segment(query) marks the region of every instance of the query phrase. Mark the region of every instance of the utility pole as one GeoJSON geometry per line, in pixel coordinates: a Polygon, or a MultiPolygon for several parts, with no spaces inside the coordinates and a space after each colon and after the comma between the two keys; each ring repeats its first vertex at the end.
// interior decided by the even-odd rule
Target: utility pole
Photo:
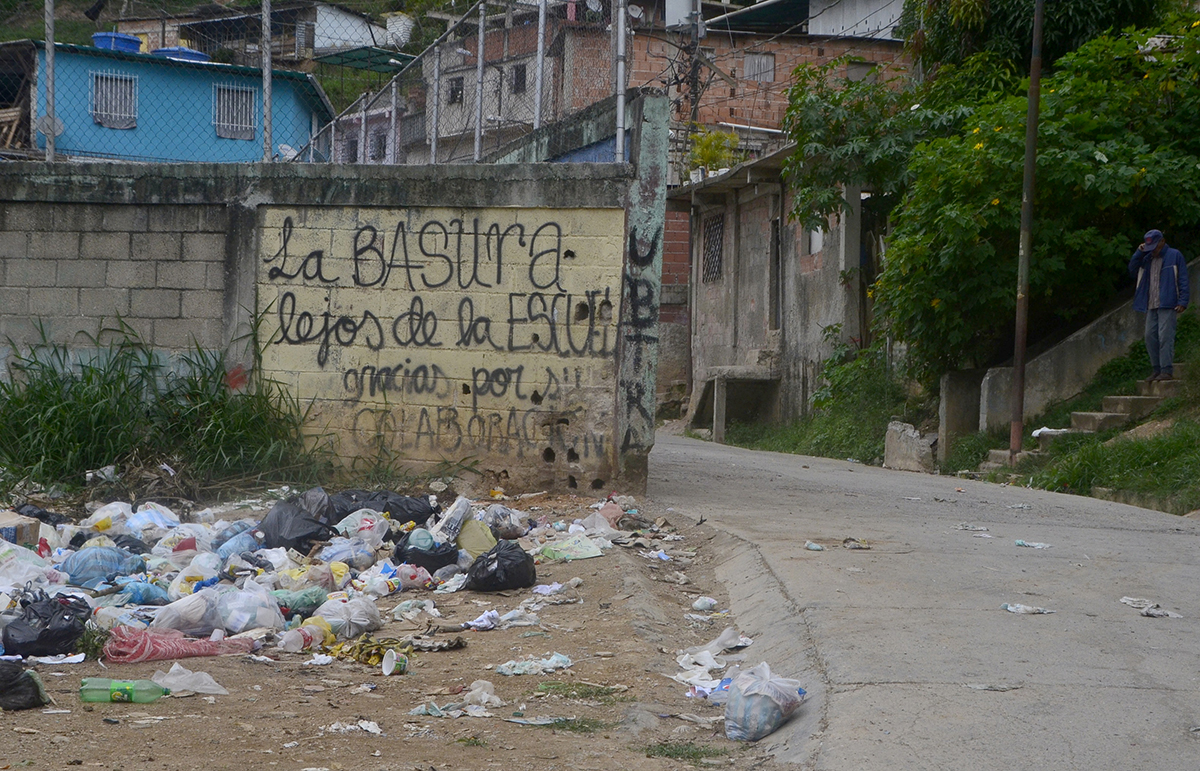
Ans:
{"type": "Polygon", "coordinates": [[[1026,132],[1019,252],[1015,329],[1011,424],[1010,431],[1010,463],[1015,463],[1016,455],[1021,451],[1023,439],[1026,349],[1028,326],[1029,265],[1032,243],[1033,204],[1035,183],[1036,155],[1040,100],[1041,49],[1044,12],[1044,0],[1035,0],[1026,132]]]}
{"type": "Polygon", "coordinates": [[[702,19],[700,0],[696,0],[693,11],[693,16],[691,28],[692,36],[690,48],[689,93],[691,111],[690,118],[689,135],[693,126],[698,123],[699,113],[699,99],[700,95],[699,76],[700,65],[699,56],[699,44],[702,19]]]}

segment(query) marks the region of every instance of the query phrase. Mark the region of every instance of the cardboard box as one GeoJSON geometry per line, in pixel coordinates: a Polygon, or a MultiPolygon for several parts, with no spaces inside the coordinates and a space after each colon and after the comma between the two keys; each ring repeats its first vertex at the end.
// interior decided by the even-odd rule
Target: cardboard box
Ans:
{"type": "Polygon", "coordinates": [[[11,543],[23,546],[36,546],[39,538],[40,521],[36,519],[22,516],[11,510],[0,510],[0,538],[11,543]]]}

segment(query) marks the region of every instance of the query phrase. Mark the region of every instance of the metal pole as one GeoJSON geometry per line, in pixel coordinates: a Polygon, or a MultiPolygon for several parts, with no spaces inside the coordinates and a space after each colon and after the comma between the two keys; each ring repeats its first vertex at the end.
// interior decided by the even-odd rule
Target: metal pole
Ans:
{"type": "Polygon", "coordinates": [[[439,115],[441,88],[441,47],[439,43],[434,49],[434,65],[433,82],[434,80],[432,111],[432,129],[430,139],[430,163],[435,165],[438,161],[437,153],[438,147],[438,139],[440,128],[439,115]]]}
{"type": "Polygon", "coordinates": [[[484,41],[486,4],[481,3],[479,9],[479,15],[477,36],[476,99],[476,113],[473,160],[477,162],[481,159],[483,120],[483,88],[484,66],[484,41]]]}
{"type": "MultiPolygon", "coordinates": [[[[397,129],[398,125],[398,85],[397,78],[394,77],[391,82],[391,110],[389,132],[389,143],[391,156],[390,161],[393,165],[398,163],[399,148],[398,133],[397,129]]],[[[385,163],[390,159],[385,157],[385,163]]]]}
{"type": "Polygon", "coordinates": [[[547,6],[547,0],[538,0],[538,35],[536,61],[534,107],[534,130],[540,128],[542,116],[543,83],[545,60],[545,37],[547,6]]]}
{"type": "Polygon", "coordinates": [[[1022,450],[1026,352],[1028,321],[1029,264],[1032,242],[1033,207],[1040,98],[1041,49],[1044,12],[1044,0],[1036,0],[1034,18],[1025,148],[1023,188],[1020,233],[1015,327],[1011,425],[1010,430],[1010,462],[1015,462],[1015,456],[1022,450]]]}
{"type": "Polygon", "coordinates": [[[615,162],[622,164],[625,160],[625,105],[626,87],[625,83],[626,63],[626,0],[618,0],[616,17],[614,21],[616,36],[616,117],[615,162]]]}
{"type": "Polygon", "coordinates": [[[364,93],[360,98],[361,102],[358,150],[355,160],[356,163],[365,163],[369,161],[369,153],[367,147],[367,135],[368,105],[369,103],[368,94],[364,93]]]}
{"type": "Polygon", "coordinates": [[[262,0],[262,28],[260,46],[260,52],[262,72],[263,106],[263,162],[270,162],[273,157],[272,90],[271,21],[271,0],[262,0]]]}
{"type": "Polygon", "coordinates": [[[45,158],[47,162],[55,162],[55,124],[56,120],[55,97],[55,66],[54,19],[55,9],[54,0],[45,0],[44,9],[46,80],[46,99],[45,114],[42,122],[46,141],[45,158]]]}

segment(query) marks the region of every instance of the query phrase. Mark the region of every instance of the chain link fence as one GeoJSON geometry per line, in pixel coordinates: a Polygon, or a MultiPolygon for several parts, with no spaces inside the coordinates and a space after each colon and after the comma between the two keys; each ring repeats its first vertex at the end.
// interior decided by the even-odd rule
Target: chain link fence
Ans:
{"type": "MultiPolygon", "coordinates": [[[[377,164],[417,164],[478,161],[538,127],[562,119],[617,92],[618,0],[507,0],[477,3],[460,17],[433,13],[420,21],[428,40],[430,24],[446,26],[433,44],[417,55],[403,53],[416,21],[401,13],[369,14],[314,0],[272,4],[267,0],[254,12],[214,4],[138,16],[135,1],[115,20],[100,18],[103,31],[81,41],[78,31],[55,44],[28,40],[0,43],[0,158],[105,159],[154,162],[247,162],[264,160],[377,164]]],[[[46,0],[46,39],[54,40],[54,0],[46,0]]]]}

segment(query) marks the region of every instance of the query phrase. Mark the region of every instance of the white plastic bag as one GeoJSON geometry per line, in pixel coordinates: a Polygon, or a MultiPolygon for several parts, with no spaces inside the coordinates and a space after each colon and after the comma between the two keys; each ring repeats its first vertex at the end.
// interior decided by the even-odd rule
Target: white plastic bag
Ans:
{"type": "Polygon", "coordinates": [[[217,683],[208,673],[188,670],[177,662],[172,665],[168,672],[156,671],[150,679],[155,683],[170,690],[174,695],[183,692],[217,695],[228,695],[228,691],[217,683]]]}
{"type": "Polygon", "coordinates": [[[247,579],[241,590],[224,594],[220,597],[219,607],[225,630],[232,634],[237,634],[254,628],[283,629],[286,624],[278,603],[268,590],[251,579],[247,579]]]}
{"type": "Polygon", "coordinates": [[[138,510],[127,517],[127,526],[132,533],[137,534],[150,527],[166,530],[176,528],[181,524],[178,516],[168,508],[157,503],[147,502],[139,506],[138,510]]]}
{"type": "Polygon", "coordinates": [[[363,540],[373,549],[379,549],[382,545],[390,530],[391,523],[382,513],[369,509],[361,509],[347,516],[335,525],[334,529],[347,538],[357,538],[363,540]]]}
{"type": "Polygon", "coordinates": [[[216,577],[221,567],[221,561],[219,556],[211,552],[207,552],[196,555],[188,566],[179,572],[168,588],[168,596],[173,600],[178,600],[193,593],[194,584],[216,577]]]}
{"type": "Polygon", "coordinates": [[[151,628],[176,629],[190,636],[208,636],[215,629],[225,629],[219,608],[220,597],[217,591],[209,586],[197,592],[188,595],[158,610],[151,624],[151,628]]]}
{"type": "Polygon", "coordinates": [[[361,597],[348,600],[335,599],[325,602],[313,614],[325,618],[336,636],[342,639],[354,639],[365,633],[374,631],[382,627],[383,623],[379,612],[373,600],[361,597]]]}
{"type": "Polygon", "coordinates": [[[429,588],[433,584],[432,577],[424,567],[416,566],[405,563],[397,567],[397,577],[403,590],[429,588]]]}
{"type": "Polygon", "coordinates": [[[97,532],[113,535],[125,532],[125,524],[132,513],[131,505],[124,502],[115,501],[102,506],[85,519],[80,522],[80,526],[97,532]]]}
{"type": "Polygon", "coordinates": [[[317,554],[317,559],[325,563],[342,562],[358,570],[365,570],[371,567],[375,562],[375,549],[360,538],[335,537],[317,554]]]}
{"type": "Polygon", "coordinates": [[[799,706],[805,694],[798,680],[773,677],[767,663],[763,662],[751,669],[738,675],[731,683],[725,710],[725,727],[727,738],[737,741],[757,741],[778,729],[799,706]]]}
{"type": "Polygon", "coordinates": [[[451,543],[455,542],[463,524],[471,514],[472,510],[470,500],[463,496],[459,496],[438,522],[428,529],[438,543],[451,543]]]}

